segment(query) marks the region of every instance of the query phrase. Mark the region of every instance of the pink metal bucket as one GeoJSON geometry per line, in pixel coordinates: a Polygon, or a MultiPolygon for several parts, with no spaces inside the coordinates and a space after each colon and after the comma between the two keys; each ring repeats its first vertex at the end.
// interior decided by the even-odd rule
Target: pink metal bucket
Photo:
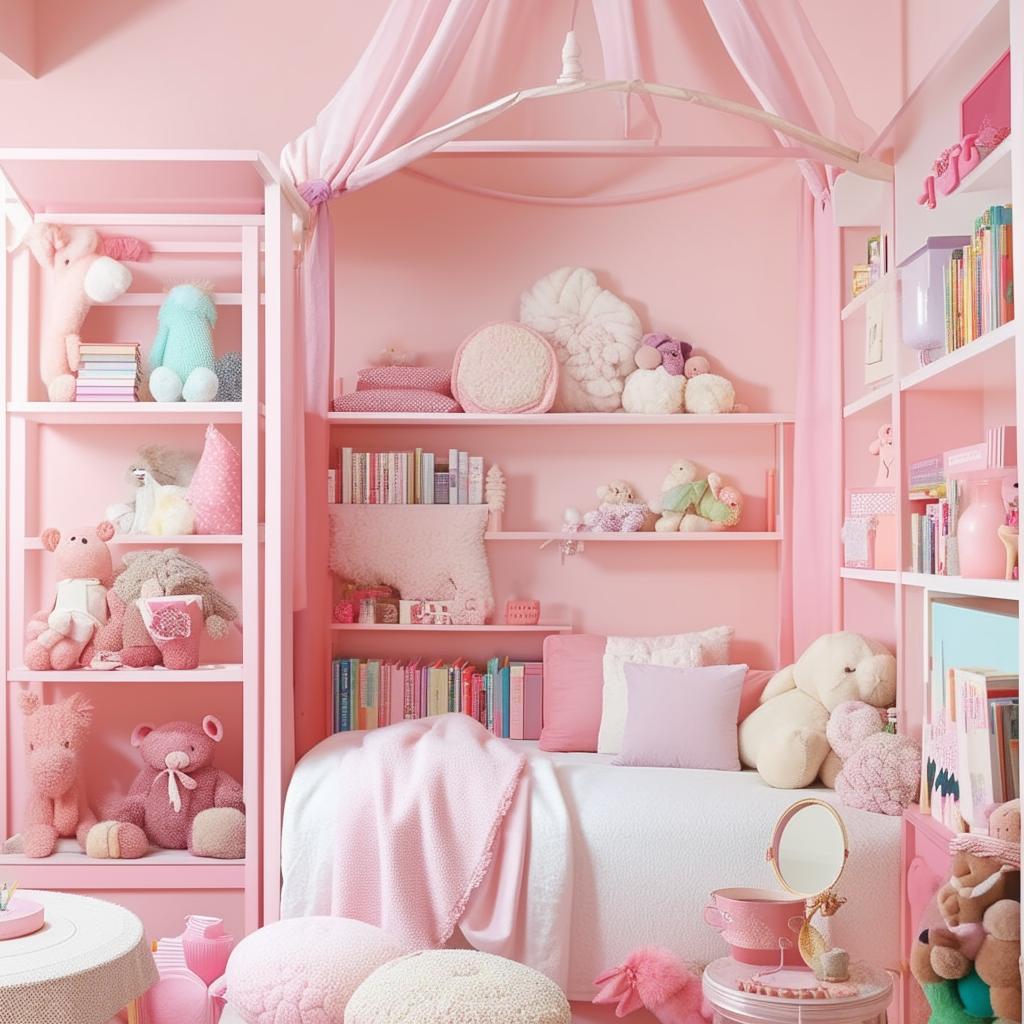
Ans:
{"type": "Polygon", "coordinates": [[[714,891],[703,915],[706,923],[720,932],[730,948],[730,955],[739,962],[765,966],[777,966],[780,962],[792,966],[803,964],[797,944],[800,929],[805,919],[805,901],[779,891],[751,888],[722,888],[714,891]]]}

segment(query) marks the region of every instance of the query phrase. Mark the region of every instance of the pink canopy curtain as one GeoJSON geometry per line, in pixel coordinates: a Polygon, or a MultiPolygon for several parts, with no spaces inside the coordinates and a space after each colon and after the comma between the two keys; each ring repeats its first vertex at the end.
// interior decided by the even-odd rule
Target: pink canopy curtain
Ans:
{"type": "MultiPolygon", "coordinates": [[[[780,656],[785,663],[822,633],[835,629],[840,620],[839,589],[835,573],[841,465],[841,408],[839,307],[840,247],[830,203],[831,169],[818,162],[800,161],[808,192],[801,205],[799,253],[800,276],[796,412],[791,512],[783,554],[784,573],[780,585],[780,656]]],[[[798,0],[704,0],[705,6],[731,58],[764,109],[851,146],[862,147],[870,138],[870,129],[857,118],[841,84],[798,0]]]]}
{"type": "MultiPolygon", "coordinates": [[[[324,623],[329,595],[324,571],[328,528],[322,481],[328,455],[324,417],[328,407],[333,330],[333,242],[328,200],[381,179],[496,116],[515,102],[515,94],[498,99],[473,117],[456,121],[428,138],[416,141],[430,127],[492,0],[391,0],[376,32],[352,73],[312,126],[282,151],[281,167],[310,209],[311,228],[303,261],[299,292],[303,315],[304,431],[298,439],[295,519],[297,550],[305,552],[305,563],[296,566],[295,686],[317,694],[327,666],[324,623]]],[[[607,77],[633,79],[644,77],[630,0],[593,0],[594,14],[601,37],[607,77]]],[[[296,720],[296,740],[299,754],[321,737],[323,722],[296,720]]],[[[648,120],[641,125],[657,129],[652,107],[645,105],[648,120]]],[[[577,0],[565,0],[566,26],[577,0]]],[[[324,702],[314,699],[296,704],[315,708],[324,702]]],[[[511,4],[505,16],[515,16],[511,4]]]]}

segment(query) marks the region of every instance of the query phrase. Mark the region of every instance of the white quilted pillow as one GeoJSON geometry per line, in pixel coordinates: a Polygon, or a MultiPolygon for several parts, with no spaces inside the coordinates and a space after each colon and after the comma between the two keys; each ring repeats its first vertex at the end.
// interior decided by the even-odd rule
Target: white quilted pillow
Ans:
{"type": "Polygon", "coordinates": [[[544,277],[521,297],[520,320],[546,337],[555,349],[560,369],[557,396],[552,411],[569,412],[613,412],[620,409],[624,379],[635,369],[634,355],[643,334],[639,317],[633,309],[613,293],[601,287],[593,271],[577,267],[563,267],[544,277]]]}
{"type": "Polygon", "coordinates": [[[624,666],[626,662],[688,668],[710,665],[724,665],[729,663],[730,644],[734,631],[731,627],[721,626],[698,632],[645,637],[607,637],[603,664],[602,712],[597,749],[600,754],[620,754],[627,716],[627,687],[624,666]]]}

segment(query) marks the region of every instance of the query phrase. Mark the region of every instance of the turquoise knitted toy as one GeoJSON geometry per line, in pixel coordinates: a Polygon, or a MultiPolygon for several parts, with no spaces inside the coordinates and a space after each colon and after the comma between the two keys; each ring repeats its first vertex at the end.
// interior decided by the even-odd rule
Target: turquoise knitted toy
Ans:
{"type": "Polygon", "coordinates": [[[159,402],[175,402],[183,399],[188,402],[210,402],[216,398],[218,389],[212,334],[217,315],[211,292],[194,284],[185,284],[173,287],[161,306],[158,317],[159,328],[150,356],[149,388],[154,399],[159,402]]]}

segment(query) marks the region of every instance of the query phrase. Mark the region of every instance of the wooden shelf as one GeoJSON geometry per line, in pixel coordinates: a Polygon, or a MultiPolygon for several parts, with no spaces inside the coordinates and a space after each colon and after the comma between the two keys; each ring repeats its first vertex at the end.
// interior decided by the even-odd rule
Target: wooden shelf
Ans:
{"type": "Polygon", "coordinates": [[[961,181],[958,192],[1004,191],[1008,193],[1011,187],[1012,156],[1011,147],[1011,138],[1007,137],[998,147],[982,160],[978,167],[961,181]]]}
{"type": "Polygon", "coordinates": [[[243,681],[242,665],[234,664],[201,666],[192,670],[169,670],[160,668],[142,669],[125,668],[106,670],[81,669],[66,671],[34,671],[24,668],[8,670],[7,681],[86,684],[95,683],[143,683],[152,684],[175,683],[238,683],[243,681]]]}
{"type": "MultiPolygon", "coordinates": [[[[129,291],[105,305],[127,307],[159,307],[167,297],[168,291],[156,292],[133,292],[129,291]]],[[[225,293],[219,292],[212,295],[216,306],[241,306],[243,301],[242,293],[238,292],[225,293]]],[[[260,295],[261,303],[264,297],[260,295]]]]}
{"type": "MultiPolygon", "coordinates": [[[[162,546],[241,545],[243,541],[242,535],[158,535],[116,534],[107,542],[109,546],[162,546]]],[[[23,545],[26,550],[43,549],[42,540],[38,537],[24,538],[23,545]]]]}
{"type": "Polygon", "coordinates": [[[840,314],[841,320],[845,321],[853,316],[860,310],[864,308],[873,297],[882,293],[892,278],[891,274],[886,274],[872,284],[843,307],[840,314]]]}
{"type": "Polygon", "coordinates": [[[960,595],[1003,599],[1017,601],[1020,595],[1021,585],[1019,580],[983,579],[909,572],[904,572],[900,574],[900,582],[905,586],[926,588],[930,591],[960,595]]]}
{"type": "Polygon", "coordinates": [[[950,391],[1003,390],[1013,389],[1015,382],[1015,321],[1011,321],[902,378],[900,382],[900,391],[919,389],[950,391]]]}
{"type": "Polygon", "coordinates": [[[59,840],[57,852],[45,859],[32,858],[19,854],[0,854],[0,877],[16,877],[22,888],[69,889],[79,890],[188,889],[243,889],[245,882],[245,861],[195,857],[185,851],[154,849],[146,857],[135,860],[101,860],[87,857],[73,840],[59,840]]]}
{"type": "Polygon", "coordinates": [[[796,417],[790,413],[745,413],[710,415],[677,414],[671,415],[649,415],[618,413],[472,414],[466,413],[361,413],[329,412],[326,417],[331,425],[413,426],[421,427],[508,426],[522,427],[529,426],[561,427],[612,426],[650,427],[655,426],[759,426],[792,423],[796,417]]]}
{"type": "Polygon", "coordinates": [[[519,633],[552,634],[572,631],[572,626],[568,624],[541,624],[530,626],[521,626],[497,624],[493,625],[451,625],[447,626],[429,625],[402,625],[345,623],[331,623],[329,628],[333,631],[364,632],[374,631],[379,632],[433,632],[464,633],[519,633]]]}
{"type": "Polygon", "coordinates": [[[843,418],[849,418],[866,410],[887,399],[891,400],[894,390],[893,382],[889,382],[869,392],[844,406],[843,413],[843,418]]]}
{"type": "Polygon", "coordinates": [[[242,418],[242,403],[227,402],[199,403],[162,403],[150,402],[100,403],[74,402],[68,403],[28,402],[7,404],[7,413],[40,424],[105,425],[142,424],[178,425],[183,424],[240,423],[242,418]]]}
{"type": "Polygon", "coordinates": [[[906,809],[903,814],[904,820],[907,825],[929,833],[936,838],[942,847],[946,847],[955,833],[945,825],[934,818],[920,810],[919,806],[914,805],[906,809]]]}
{"type": "Polygon", "coordinates": [[[671,543],[678,542],[779,542],[782,538],[781,533],[761,531],[724,531],[660,533],[653,532],[613,533],[583,533],[571,534],[558,531],[512,531],[486,532],[485,539],[489,541],[529,542],[570,541],[606,543],[611,542],[671,543]]]}
{"type": "Polygon", "coordinates": [[[883,583],[890,584],[895,584],[898,574],[895,570],[880,570],[843,567],[840,571],[840,577],[844,579],[883,583]]]}

